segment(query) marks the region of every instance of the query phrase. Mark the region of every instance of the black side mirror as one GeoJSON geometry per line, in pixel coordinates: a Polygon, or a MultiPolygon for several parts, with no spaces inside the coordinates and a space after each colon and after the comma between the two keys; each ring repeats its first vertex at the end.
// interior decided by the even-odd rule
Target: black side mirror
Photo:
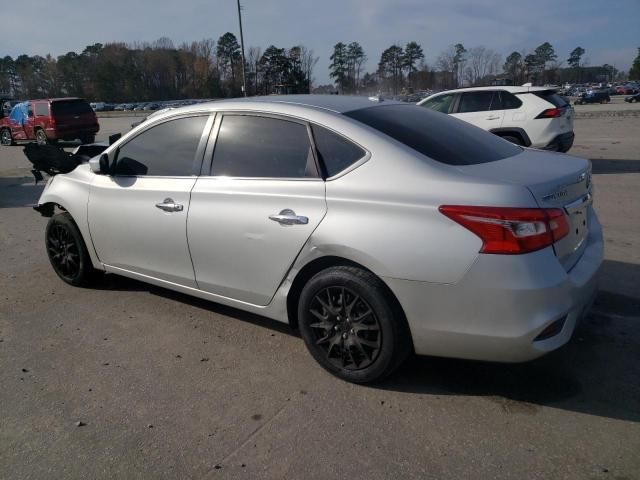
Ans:
{"type": "Polygon", "coordinates": [[[108,154],[104,153],[100,156],[99,161],[100,173],[105,174],[109,174],[110,172],[110,167],[108,154]]]}

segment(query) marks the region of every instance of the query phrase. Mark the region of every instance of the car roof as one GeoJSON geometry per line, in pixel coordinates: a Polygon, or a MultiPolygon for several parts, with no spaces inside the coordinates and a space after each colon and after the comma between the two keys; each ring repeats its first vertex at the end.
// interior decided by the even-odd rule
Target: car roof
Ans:
{"type": "Polygon", "coordinates": [[[331,111],[337,113],[343,113],[364,108],[374,107],[378,105],[399,104],[407,104],[402,102],[371,97],[344,95],[326,95],[301,94],[297,95],[283,95],[261,96],[231,99],[201,103],[190,107],[201,108],[209,105],[218,107],[225,104],[249,104],[252,106],[261,106],[277,104],[287,104],[305,107],[311,107],[331,111]]]}
{"type": "Polygon", "coordinates": [[[482,91],[501,90],[506,91],[512,93],[523,93],[541,91],[557,90],[558,87],[545,87],[523,86],[494,86],[461,88],[457,89],[442,91],[433,95],[439,95],[445,93],[471,92],[476,91],[482,91]]]}
{"type": "Polygon", "coordinates": [[[58,98],[50,98],[32,99],[27,101],[32,102],[54,102],[65,101],[69,101],[84,100],[78,97],[60,97],[58,98]]]}

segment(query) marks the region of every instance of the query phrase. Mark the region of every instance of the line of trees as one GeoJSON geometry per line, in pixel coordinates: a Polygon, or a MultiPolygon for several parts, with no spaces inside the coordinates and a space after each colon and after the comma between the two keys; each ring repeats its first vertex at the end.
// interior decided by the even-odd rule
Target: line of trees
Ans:
{"type": "MultiPolygon", "coordinates": [[[[242,62],[240,46],[234,34],[227,32],[217,40],[209,39],[180,44],[177,48],[169,38],[161,38],[154,42],[94,44],[86,47],[81,53],[71,52],[57,57],[21,55],[14,59],[8,55],[0,59],[0,92],[16,98],[79,96],[87,99],[117,102],[190,98],[211,98],[240,96],[242,92],[241,66],[242,62]]],[[[284,49],[271,45],[263,53],[259,47],[250,47],[246,60],[248,94],[295,93],[308,93],[311,87],[313,70],[318,60],[313,51],[302,45],[284,49]]]]}
{"type": "MultiPolygon", "coordinates": [[[[123,102],[131,101],[230,97],[242,95],[242,61],[239,44],[234,34],[227,32],[217,40],[207,39],[175,46],[171,40],[163,37],[154,42],[94,44],[86,47],[81,53],[71,52],[57,57],[21,55],[14,59],[9,56],[0,59],[0,94],[7,94],[15,98],[79,96],[92,100],[123,102]]],[[[329,74],[334,83],[313,88],[316,93],[401,93],[413,90],[457,88],[463,86],[489,85],[493,82],[551,84],[623,80],[628,77],[610,65],[590,66],[585,57],[585,49],[579,46],[570,52],[565,65],[549,42],[544,42],[532,51],[513,51],[503,60],[499,53],[484,46],[466,47],[460,43],[451,45],[439,54],[432,66],[426,65],[423,47],[414,40],[403,46],[395,44],[383,50],[373,71],[364,71],[369,57],[359,42],[336,43],[330,56],[329,74]]],[[[248,94],[307,93],[312,90],[313,72],[318,60],[313,51],[302,45],[284,48],[271,45],[263,51],[260,47],[249,47],[245,62],[248,94]]],[[[631,79],[640,79],[640,49],[629,75],[631,79]]]]}
{"type": "MultiPolygon", "coordinates": [[[[585,50],[580,46],[571,51],[564,67],[550,42],[545,42],[528,53],[515,51],[508,55],[504,62],[500,54],[484,46],[467,48],[461,43],[451,45],[438,55],[432,69],[426,64],[423,47],[413,40],[405,46],[393,45],[382,51],[376,72],[362,72],[367,56],[358,42],[347,44],[340,42],[335,45],[330,60],[329,72],[337,90],[344,93],[369,93],[373,91],[396,94],[412,90],[458,88],[464,86],[477,86],[488,85],[496,81],[518,85],[527,82],[535,84],[551,84],[622,80],[625,76],[623,72],[619,72],[611,65],[589,67],[584,59],[585,50]]],[[[331,91],[333,87],[329,85],[318,90],[331,91]]]]}

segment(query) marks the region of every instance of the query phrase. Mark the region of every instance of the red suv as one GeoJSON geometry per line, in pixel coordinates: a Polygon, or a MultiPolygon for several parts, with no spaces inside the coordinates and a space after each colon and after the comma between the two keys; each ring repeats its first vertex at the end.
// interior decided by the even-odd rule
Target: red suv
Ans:
{"type": "Polygon", "coordinates": [[[85,100],[78,98],[55,98],[51,99],[32,100],[15,105],[8,116],[0,113],[0,140],[3,145],[11,145],[18,141],[36,140],[38,144],[54,143],[58,140],[72,140],[79,139],[84,143],[94,143],[95,135],[99,130],[99,124],[94,111],[85,100]]]}

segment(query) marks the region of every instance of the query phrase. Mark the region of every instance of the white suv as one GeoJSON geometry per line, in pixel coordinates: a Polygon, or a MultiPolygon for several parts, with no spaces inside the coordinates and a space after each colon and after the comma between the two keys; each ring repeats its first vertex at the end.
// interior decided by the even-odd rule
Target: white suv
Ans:
{"type": "Polygon", "coordinates": [[[541,87],[519,86],[496,86],[468,88],[446,91],[430,96],[417,104],[422,106],[451,115],[504,138],[512,142],[523,146],[565,152],[571,148],[574,140],[573,122],[574,111],[570,104],[553,89],[541,87]]]}

